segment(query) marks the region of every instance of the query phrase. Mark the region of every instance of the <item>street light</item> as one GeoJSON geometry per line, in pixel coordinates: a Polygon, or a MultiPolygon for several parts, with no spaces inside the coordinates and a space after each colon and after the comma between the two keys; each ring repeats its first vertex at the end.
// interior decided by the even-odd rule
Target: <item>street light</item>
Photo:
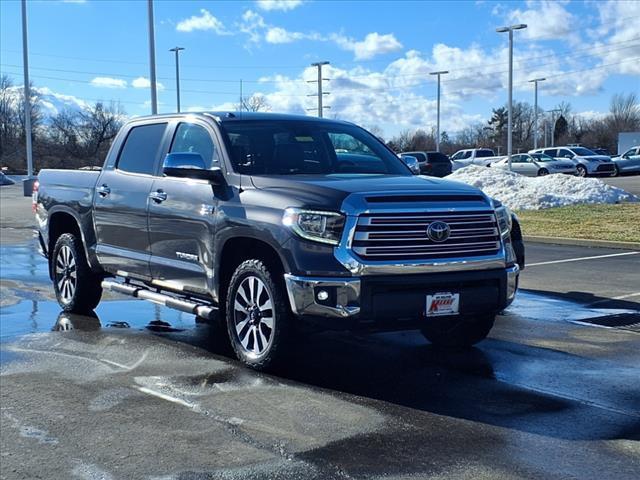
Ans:
{"type": "Polygon", "coordinates": [[[176,96],[177,110],[178,114],[181,110],[180,105],[180,88],[179,65],[179,52],[186,49],[184,47],[180,47],[176,46],[168,51],[175,52],[175,59],[176,81],[176,96]]]}
{"type": "Polygon", "coordinates": [[[530,83],[534,83],[534,142],[534,149],[538,148],[537,147],[538,135],[538,82],[545,81],[547,78],[538,78],[529,80],[530,83]]]}
{"type": "Polygon", "coordinates": [[[440,149],[440,83],[440,79],[441,75],[450,73],[448,71],[439,71],[435,72],[430,72],[429,75],[437,75],[437,126],[436,145],[436,149],[439,153],[440,149]]]}
{"type": "Polygon", "coordinates": [[[157,114],[157,95],[155,49],[154,17],[153,8],[153,0],[148,0],[147,6],[148,8],[148,31],[150,70],[151,107],[152,113],[153,115],[157,114]]]}
{"type": "Polygon", "coordinates": [[[508,165],[508,169],[512,170],[512,100],[513,78],[513,31],[516,30],[527,28],[527,24],[518,24],[509,26],[497,28],[495,32],[502,33],[509,32],[509,69],[508,102],[508,132],[507,145],[508,165]]]}

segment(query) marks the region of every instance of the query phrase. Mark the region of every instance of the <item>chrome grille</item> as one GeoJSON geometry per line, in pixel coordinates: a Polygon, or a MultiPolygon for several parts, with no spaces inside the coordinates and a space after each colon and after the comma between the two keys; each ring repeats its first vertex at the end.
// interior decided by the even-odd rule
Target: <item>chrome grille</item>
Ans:
{"type": "Polygon", "coordinates": [[[405,213],[381,213],[363,214],[358,219],[352,243],[353,252],[363,259],[372,260],[414,261],[422,259],[433,260],[440,258],[479,256],[496,254],[500,249],[500,236],[493,211],[480,210],[476,211],[405,213]],[[443,221],[451,227],[449,239],[441,243],[432,242],[427,235],[427,228],[432,221],[443,221]]]}

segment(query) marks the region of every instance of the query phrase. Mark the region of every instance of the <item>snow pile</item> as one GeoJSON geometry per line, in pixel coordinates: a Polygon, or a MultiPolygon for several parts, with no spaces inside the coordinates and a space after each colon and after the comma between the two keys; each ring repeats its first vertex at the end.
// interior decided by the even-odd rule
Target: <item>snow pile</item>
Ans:
{"type": "Polygon", "coordinates": [[[547,208],[580,204],[607,204],[640,201],[638,197],[619,188],[608,185],[596,178],[584,178],[561,174],[557,174],[540,177],[526,177],[503,169],[482,167],[472,165],[457,170],[445,178],[452,180],[460,181],[478,188],[491,197],[499,200],[510,208],[516,210],[537,210],[547,208]]]}

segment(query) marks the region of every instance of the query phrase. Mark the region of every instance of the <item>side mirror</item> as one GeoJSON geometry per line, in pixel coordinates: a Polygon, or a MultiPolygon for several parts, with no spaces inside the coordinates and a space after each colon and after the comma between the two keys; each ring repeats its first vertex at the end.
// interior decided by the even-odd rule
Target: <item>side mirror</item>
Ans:
{"type": "Polygon", "coordinates": [[[163,174],[168,177],[187,178],[207,180],[214,185],[219,185],[224,184],[224,177],[222,171],[218,166],[210,169],[206,169],[205,162],[201,154],[192,152],[174,152],[166,155],[163,165],[163,174]]]}
{"type": "Polygon", "coordinates": [[[420,174],[420,168],[418,160],[416,157],[408,155],[401,155],[400,158],[411,171],[413,174],[418,175],[420,174]]]}

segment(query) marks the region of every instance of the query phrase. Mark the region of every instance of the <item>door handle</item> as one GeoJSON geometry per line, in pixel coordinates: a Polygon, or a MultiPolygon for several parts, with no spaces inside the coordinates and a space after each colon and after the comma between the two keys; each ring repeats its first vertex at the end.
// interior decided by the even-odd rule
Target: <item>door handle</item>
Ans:
{"type": "Polygon", "coordinates": [[[96,188],[98,193],[101,197],[105,197],[109,195],[111,193],[111,189],[105,184],[104,184],[96,188]]]}
{"type": "Polygon", "coordinates": [[[150,198],[157,203],[161,203],[167,199],[167,193],[161,190],[156,190],[158,191],[152,192],[149,194],[149,198],[150,198]]]}

